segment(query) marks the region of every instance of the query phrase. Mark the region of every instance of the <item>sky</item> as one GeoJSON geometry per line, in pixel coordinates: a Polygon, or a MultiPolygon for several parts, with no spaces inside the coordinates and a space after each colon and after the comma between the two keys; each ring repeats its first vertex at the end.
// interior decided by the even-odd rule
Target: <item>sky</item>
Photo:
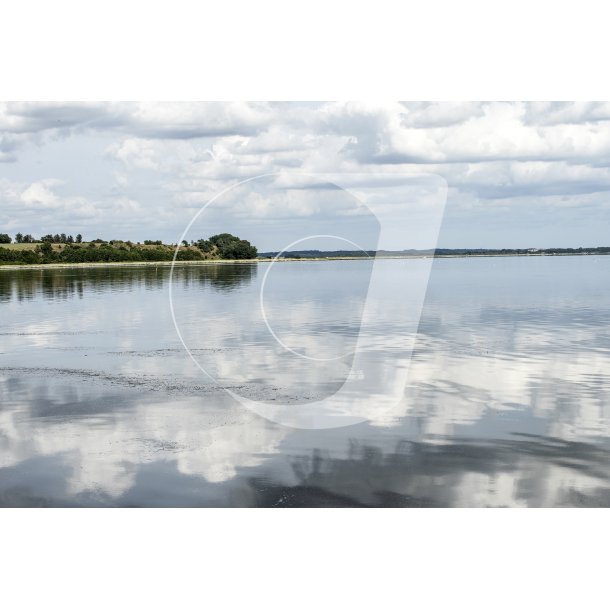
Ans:
{"type": "MultiPolygon", "coordinates": [[[[279,250],[311,235],[332,234],[367,248],[403,249],[436,246],[450,248],[571,247],[610,245],[607,228],[610,220],[610,103],[490,102],[379,102],[264,103],[226,102],[200,103],[7,103],[0,104],[0,233],[81,233],[87,239],[160,239],[170,243],[228,231],[250,240],[262,251],[279,250]]],[[[299,242],[297,249],[316,247],[345,250],[347,242],[318,239],[299,242]]]]}

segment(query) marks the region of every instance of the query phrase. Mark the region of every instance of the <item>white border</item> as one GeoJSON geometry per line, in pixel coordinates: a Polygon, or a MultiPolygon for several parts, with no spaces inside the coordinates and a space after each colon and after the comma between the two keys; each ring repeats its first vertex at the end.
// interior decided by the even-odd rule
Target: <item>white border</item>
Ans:
{"type": "Polygon", "coordinates": [[[396,607],[485,609],[597,608],[607,598],[607,562],[602,560],[609,541],[607,512],[547,509],[393,510],[311,509],[287,511],[225,510],[112,510],[32,509],[27,511],[5,510],[0,513],[2,597],[4,607],[14,610],[37,608],[92,610],[156,608],[306,608],[391,608],[396,607]],[[601,556],[591,555],[593,541],[601,556]]]}
{"type": "MultiPolygon", "coordinates": [[[[2,5],[0,47],[3,99],[346,99],[374,97],[384,99],[608,99],[606,18],[603,3],[590,1],[553,3],[517,0],[510,3],[429,1],[425,3],[311,1],[306,4],[267,2],[119,2],[22,0],[2,5]]],[[[234,511],[0,510],[2,601],[6,608],[78,608],[293,607],[386,608],[398,604],[424,608],[535,608],[594,607],[605,600],[605,550],[608,545],[608,511],[550,510],[452,510],[444,511],[234,511]]]]}
{"type": "Polygon", "coordinates": [[[80,1],[74,0],[22,0],[4,4],[1,10],[0,56],[2,63],[1,97],[5,99],[46,100],[89,99],[183,100],[212,99],[306,100],[347,99],[525,100],[608,99],[606,10],[603,2],[582,0],[578,3],[523,0],[501,3],[476,0],[401,3],[391,0],[346,3],[315,0],[296,5],[278,0],[203,2],[187,0],[137,2],[133,0],[80,1]]]}

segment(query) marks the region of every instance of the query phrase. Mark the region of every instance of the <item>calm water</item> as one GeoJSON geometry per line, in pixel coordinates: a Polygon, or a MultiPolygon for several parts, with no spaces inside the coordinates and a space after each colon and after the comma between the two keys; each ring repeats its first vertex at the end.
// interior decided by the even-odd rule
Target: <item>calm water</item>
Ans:
{"type": "MultiPolygon", "coordinates": [[[[434,261],[402,399],[396,410],[381,409],[375,399],[365,406],[367,422],[321,430],[297,429],[266,419],[239,403],[224,390],[265,405],[285,404],[297,414],[311,402],[334,395],[349,375],[372,264],[368,261],[306,262],[274,265],[265,285],[264,304],[268,322],[283,346],[269,333],[261,314],[258,297],[267,265],[226,265],[177,268],[172,284],[175,319],[192,359],[179,339],[169,305],[170,269],[162,267],[0,271],[0,506],[610,506],[610,257],[557,257],[442,259],[434,261]]],[[[377,307],[376,330],[390,339],[410,334],[398,308],[410,305],[409,278],[423,268],[420,260],[388,260],[375,263],[395,286],[396,303],[377,307]]]]}

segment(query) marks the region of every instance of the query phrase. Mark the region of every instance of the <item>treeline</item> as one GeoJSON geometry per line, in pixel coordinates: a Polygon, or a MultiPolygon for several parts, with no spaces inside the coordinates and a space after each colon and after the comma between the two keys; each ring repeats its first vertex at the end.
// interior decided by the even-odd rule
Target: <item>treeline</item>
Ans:
{"type": "MultiPolygon", "coordinates": [[[[610,254],[610,247],[595,247],[593,248],[553,248],[539,249],[535,248],[521,249],[447,249],[443,248],[420,250],[403,250],[399,251],[379,250],[360,251],[348,250],[325,251],[313,250],[290,251],[282,253],[279,258],[290,259],[335,258],[357,258],[383,256],[403,257],[432,256],[438,257],[457,256],[489,256],[512,255],[547,255],[610,254]]],[[[260,254],[260,258],[275,258],[279,252],[264,252],[260,254]]]]}
{"type": "Polygon", "coordinates": [[[540,249],[536,248],[514,249],[435,249],[433,253],[437,256],[453,256],[458,255],[465,256],[488,255],[550,255],[573,254],[610,254],[610,247],[602,247],[586,248],[581,247],[579,248],[546,248],[540,249]]]}
{"type": "MultiPolygon", "coordinates": [[[[34,238],[31,234],[27,234],[17,233],[14,239],[16,244],[21,244],[40,243],[44,242],[70,244],[75,243],[83,243],[82,235],[78,234],[74,237],[65,233],[52,235],[52,234],[45,235],[38,239],[34,238]]],[[[12,238],[7,233],[0,233],[0,244],[8,244],[12,243],[12,238]]]]}
{"type": "MultiPolygon", "coordinates": [[[[355,251],[349,250],[324,251],[316,250],[301,250],[299,251],[291,251],[283,252],[279,258],[292,259],[323,258],[357,258],[369,256],[373,258],[376,254],[376,250],[364,251],[359,250],[355,251]]],[[[279,252],[266,252],[260,254],[260,258],[275,258],[279,252]]]]}
{"type": "MultiPolygon", "coordinates": [[[[34,264],[67,263],[125,262],[139,262],[172,261],[175,249],[168,247],[143,248],[138,246],[112,245],[105,243],[97,245],[93,243],[83,246],[68,244],[60,249],[54,249],[50,242],[43,242],[34,249],[24,250],[11,250],[0,247],[0,264],[34,264]]],[[[206,258],[202,253],[194,249],[181,249],[177,252],[177,260],[183,261],[196,260],[202,260],[206,258]]]]}
{"type": "Polygon", "coordinates": [[[18,242],[22,243],[36,243],[36,247],[24,248],[0,247],[0,264],[13,264],[17,265],[32,264],[67,263],[134,262],[172,261],[175,254],[178,261],[214,260],[240,260],[257,258],[257,249],[247,241],[227,233],[224,233],[189,243],[184,241],[177,251],[175,245],[165,245],[159,240],[146,240],[143,245],[114,240],[108,242],[98,239],[82,244],[82,236],[77,236],[80,241],[67,241],[68,235],[65,241],[56,242],[53,236],[46,236],[35,242],[18,242]]]}

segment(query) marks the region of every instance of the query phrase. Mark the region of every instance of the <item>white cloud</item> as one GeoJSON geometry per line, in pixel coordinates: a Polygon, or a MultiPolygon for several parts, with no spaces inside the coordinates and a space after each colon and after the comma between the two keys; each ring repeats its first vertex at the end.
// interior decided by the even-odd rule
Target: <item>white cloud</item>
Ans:
{"type": "Polygon", "coordinates": [[[133,102],[85,103],[6,102],[0,104],[0,132],[12,134],[33,134],[45,132],[84,130],[114,130],[150,138],[164,138],[187,139],[200,137],[255,133],[270,123],[272,115],[267,104],[242,102],[184,103],[137,103],[133,102]]]}
{"type": "Polygon", "coordinates": [[[409,103],[405,104],[408,112],[403,121],[406,126],[423,128],[452,126],[466,121],[470,119],[481,117],[484,113],[484,109],[482,104],[475,102],[433,102],[431,103],[409,103]]]}
{"type": "Polygon", "coordinates": [[[80,233],[85,226],[91,231],[98,232],[100,222],[110,226],[132,226],[140,221],[144,210],[139,202],[126,196],[115,196],[95,200],[79,195],[68,195],[60,192],[66,182],[55,178],[46,178],[27,185],[12,182],[5,180],[0,181],[0,226],[5,226],[12,230],[33,233],[37,236],[50,232],[80,233]]]}
{"type": "Polygon", "coordinates": [[[43,208],[61,207],[61,201],[53,191],[51,190],[53,186],[57,186],[62,184],[62,180],[52,179],[46,179],[34,183],[27,187],[21,194],[20,198],[22,202],[28,206],[36,208],[42,207],[43,208]]]}
{"type": "MultiPolygon", "coordinates": [[[[25,213],[46,210],[51,221],[72,213],[97,219],[96,233],[108,230],[117,222],[107,211],[125,214],[125,226],[145,226],[150,231],[165,231],[164,238],[188,221],[188,209],[199,206],[235,182],[269,173],[288,175],[327,173],[371,175],[371,179],[429,172],[443,175],[450,187],[449,211],[473,213],[483,207],[510,206],[518,217],[526,204],[546,215],[548,208],[603,209],[610,184],[610,105],[605,103],[550,103],[544,102],[342,103],[10,103],[0,104],[0,159],[7,181],[0,189],[0,219],[4,226],[16,226],[33,220],[25,213]],[[107,178],[89,179],[87,168],[73,169],[46,153],[49,143],[58,139],[77,149],[84,142],[100,141],[99,163],[91,167],[91,176],[108,167],[107,178]],[[126,210],[120,202],[139,202],[126,210]],[[50,175],[64,182],[49,182],[50,175]]],[[[300,193],[273,201],[265,194],[254,207],[256,217],[272,217],[283,207],[280,217],[332,213],[333,206],[300,193]]],[[[245,200],[232,209],[245,220],[245,200]]]]}
{"type": "Polygon", "coordinates": [[[153,141],[136,138],[127,138],[109,148],[107,153],[125,164],[129,168],[140,168],[156,170],[160,169],[161,159],[161,152],[153,141]]]}

